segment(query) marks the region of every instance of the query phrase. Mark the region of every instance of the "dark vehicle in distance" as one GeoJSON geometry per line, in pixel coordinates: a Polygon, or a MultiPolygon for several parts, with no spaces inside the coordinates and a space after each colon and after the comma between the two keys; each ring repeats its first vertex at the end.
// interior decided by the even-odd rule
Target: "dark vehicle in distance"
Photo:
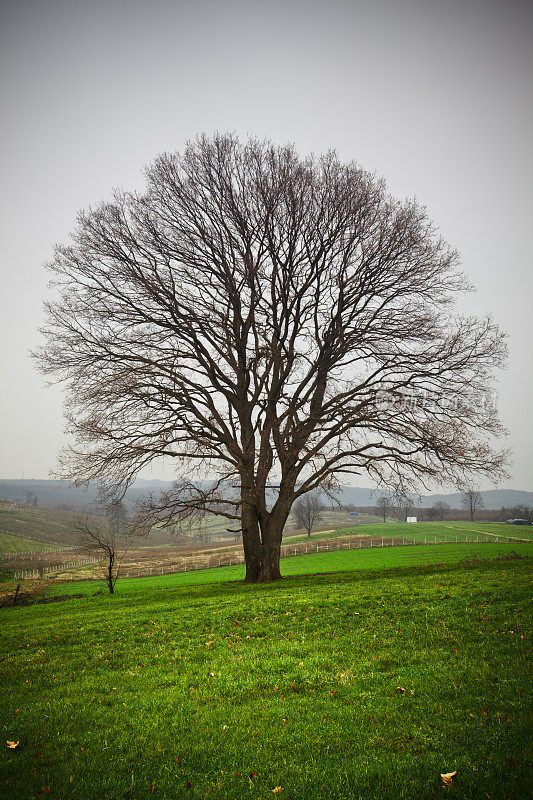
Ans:
{"type": "Polygon", "coordinates": [[[524,519],[510,519],[505,521],[507,524],[522,525],[529,525],[533,524],[531,521],[524,519]]]}

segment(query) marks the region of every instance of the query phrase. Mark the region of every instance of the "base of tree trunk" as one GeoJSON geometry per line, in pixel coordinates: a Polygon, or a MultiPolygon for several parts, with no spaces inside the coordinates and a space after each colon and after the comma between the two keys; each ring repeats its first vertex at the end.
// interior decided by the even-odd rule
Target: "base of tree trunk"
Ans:
{"type": "Polygon", "coordinates": [[[243,530],[243,544],[246,568],[246,574],[244,582],[249,584],[274,582],[282,579],[280,568],[282,533],[287,515],[276,520],[276,525],[263,532],[263,537],[261,541],[257,524],[254,531],[252,526],[249,537],[243,530]]]}
{"type": "Polygon", "coordinates": [[[244,582],[248,584],[267,583],[282,580],[283,576],[282,576],[279,568],[279,564],[246,564],[246,574],[244,582]]]}

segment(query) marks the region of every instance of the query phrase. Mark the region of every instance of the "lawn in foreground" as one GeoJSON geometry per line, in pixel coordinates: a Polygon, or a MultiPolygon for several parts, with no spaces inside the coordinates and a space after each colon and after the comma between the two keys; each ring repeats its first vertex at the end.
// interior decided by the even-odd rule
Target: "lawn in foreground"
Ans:
{"type": "MultiPolygon", "coordinates": [[[[492,543],[486,544],[449,544],[408,547],[380,547],[345,550],[283,558],[281,562],[281,574],[286,577],[358,570],[373,570],[444,563],[454,563],[471,559],[490,559],[515,553],[527,555],[533,559],[533,543],[492,543]]],[[[136,578],[120,578],[115,590],[122,595],[146,590],[172,588],[230,581],[243,581],[246,570],[242,564],[234,566],[197,570],[166,575],[136,578]]],[[[48,595],[82,594],[91,595],[102,589],[103,582],[93,581],[70,581],[52,584],[47,591],[48,595]]],[[[15,582],[11,580],[10,584],[14,590],[15,582]]]]}
{"type": "Polygon", "coordinates": [[[454,565],[361,570],[340,574],[292,578],[266,587],[227,583],[166,588],[145,582],[114,596],[84,597],[61,603],[2,610],[3,685],[11,687],[2,700],[5,739],[20,740],[19,750],[4,752],[2,797],[110,798],[235,798],[350,799],[459,797],[464,798],[522,798],[529,796],[527,752],[528,665],[527,640],[529,559],[454,565]],[[456,784],[443,791],[439,774],[458,770],[456,784]]]}

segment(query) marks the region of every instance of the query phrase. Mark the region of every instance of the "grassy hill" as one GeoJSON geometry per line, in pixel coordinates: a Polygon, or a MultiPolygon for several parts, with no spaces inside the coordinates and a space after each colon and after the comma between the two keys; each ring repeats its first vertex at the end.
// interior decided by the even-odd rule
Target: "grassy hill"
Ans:
{"type": "MultiPolygon", "coordinates": [[[[74,527],[79,512],[37,507],[22,507],[0,508],[0,535],[5,534],[14,537],[25,537],[36,542],[75,545],[77,537],[74,527]]],[[[227,533],[228,521],[213,515],[207,515],[204,521],[192,530],[192,534],[202,534],[206,542],[218,541],[222,538],[228,538],[228,542],[234,541],[234,537],[227,533]]],[[[319,527],[323,529],[353,525],[355,519],[370,521],[376,518],[368,517],[355,518],[348,513],[327,511],[319,527]]],[[[171,532],[154,530],[145,543],[149,546],[153,544],[172,545],[176,544],[176,538],[171,532]]],[[[287,526],[287,535],[294,535],[294,522],[290,516],[287,526]]],[[[24,545],[22,550],[31,550],[31,547],[24,545]]]]}
{"type": "Polygon", "coordinates": [[[75,513],[61,510],[27,507],[16,507],[11,509],[0,508],[0,533],[12,536],[19,536],[48,545],[53,544],[72,545],[76,543],[76,535],[73,528],[76,517],[75,513]]]}
{"type": "Polygon", "coordinates": [[[49,544],[31,539],[23,538],[20,536],[11,535],[6,533],[0,532],[0,556],[5,556],[20,553],[37,552],[55,549],[61,549],[61,546],[56,544],[49,544]]]}
{"type": "Polygon", "coordinates": [[[201,574],[121,581],[116,596],[94,595],[94,583],[55,587],[55,593],[83,594],[62,602],[0,610],[0,638],[6,658],[1,664],[3,682],[11,688],[0,700],[6,739],[20,742],[17,749],[5,752],[0,796],[16,799],[45,795],[66,800],[91,797],[186,798],[233,800],[278,796],[287,800],[378,800],[430,800],[444,796],[439,773],[457,771],[456,782],[444,793],[452,797],[521,800],[530,793],[527,735],[531,662],[527,654],[530,614],[530,559],[509,558],[512,550],[533,553],[532,544],[500,545],[443,545],[328,554],[287,559],[283,571],[325,570],[339,555],[353,560],[343,573],[293,577],[275,585],[251,586],[220,580],[229,574],[217,569],[218,583],[203,584],[201,574]],[[398,566],[401,550],[411,557],[439,560],[453,553],[469,562],[398,566]]]}
{"type": "MultiPolygon", "coordinates": [[[[514,526],[509,524],[497,522],[458,522],[454,521],[444,522],[400,523],[391,521],[384,524],[363,524],[359,526],[340,527],[325,534],[319,531],[311,533],[311,541],[336,538],[353,535],[391,538],[398,541],[437,543],[447,541],[471,541],[477,537],[481,539],[493,538],[497,540],[503,539],[533,541],[533,526],[514,526]]],[[[307,535],[300,535],[290,540],[290,544],[308,540],[307,535]]]]}

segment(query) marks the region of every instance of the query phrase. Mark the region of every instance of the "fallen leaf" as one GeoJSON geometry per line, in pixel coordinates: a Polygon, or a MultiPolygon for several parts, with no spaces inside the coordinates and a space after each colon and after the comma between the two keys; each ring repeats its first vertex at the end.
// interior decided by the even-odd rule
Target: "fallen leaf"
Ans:
{"type": "Polygon", "coordinates": [[[397,693],[398,692],[402,694],[407,692],[406,688],[399,686],[397,686],[396,689],[397,693]]]}
{"type": "Polygon", "coordinates": [[[441,774],[441,778],[444,786],[451,786],[454,779],[457,774],[457,770],[449,773],[441,774]]]}
{"type": "Polygon", "coordinates": [[[19,745],[19,741],[15,742],[7,740],[7,747],[11,749],[14,749],[18,747],[19,745]]]}
{"type": "Polygon", "coordinates": [[[276,786],[272,791],[272,793],[278,793],[283,791],[283,787],[279,786],[276,786]]]}

